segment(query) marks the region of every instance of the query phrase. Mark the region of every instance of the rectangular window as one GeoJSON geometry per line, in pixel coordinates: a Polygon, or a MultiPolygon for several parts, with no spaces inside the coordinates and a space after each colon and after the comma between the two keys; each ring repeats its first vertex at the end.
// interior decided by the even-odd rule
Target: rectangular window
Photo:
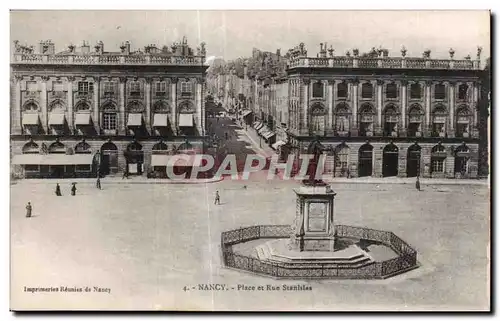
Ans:
{"type": "Polygon", "coordinates": [[[28,92],[34,92],[38,91],[38,89],[37,82],[35,81],[27,81],[26,84],[26,88],[28,92]]]}
{"type": "Polygon", "coordinates": [[[386,98],[390,99],[394,99],[398,97],[398,88],[396,84],[387,84],[386,87],[386,98]]]}
{"type": "Polygon", "coordinates": [[[39,165],[25,165],[24,168],[26,172],[38,172],[39,170],[39,165]]]}
{"type": "Polygon", "coordinates": [[[182,82],[181,85],[181,95],[190,95],[192,92],[192,84],[189,82],[182,82]]]}
{"type": "Polygon", "coordinates": [[[64,91],[64,87],[62,82],[58,81],[59,82],[53,82],[53,91],[57,92],[61,92],[64,91]]]}
{"type": "Polygon", "coordinates": [[[432,162],[432,172],[436,172],[440,173],[444,172],[444,159],[433,159],[432,162]]]}
{"type": "Polygon", "coordinates": [[[313,83],[313,97],[323,97],[324,93],[324,87],[322,82],[318,81],[318,82],[313,83]]]}
{"type": "Polygon", "coordinates": [[[104,113],[103,116],[103,128],[106,130],[116,130],[117,126],[117,117],[116,113],[104,113]]]}
{"type": "Polygon", "coordinates": [[[167,90],[166,89],[166,82],[157,82],[156,85],[156,89],[155,87],[156,96],[165,96],[167,90]]]}
{"type": "Polygon", "coordinates": [[[421,88],[420,84],[412,84],[410,87],[410,99],[421,99],[421,88]]]}
{"type": "Polygon", "coordinates": [[[436,84],[434,88],[434,99],[438,99],[441,100],[445,99],[446,96],[445,89],[446,88],[445,85],[441,84],[436,84]]]}
{"type": "Polygon", "coordinates": [[[347,98],[348,92],[348,88],[347,84],[343,83],[341,83],[337,85],[337,96],[340,98],[347,98]]]}
{"type": "Polygon", "coordinates": [[[140,94],[140,82],[136,82],[138,81],[134,82],[130,82],[130,95],[133,96],[139,96],[140,94]]]}
{"type": "Polygon", "coordinates": [[[89,165],[76,165],[76,172],[87,172],[91,170],[91,166],[89,165]]]}
{"type": "Polygon", "coordinates": [[[106,83],[105,81],[103,85],[104,93],[114,93],[115,91],[115,86],[114,82],[110,81],[107,81],[106,83]]]}
{"type": "Polygon", "coordinates": [[[465,100],[467,97],[468,86],[464,84],[459,86],[458,99],[463,100],[465,100]]]}
{"type": "Polygon", "coordinates": [[[93,83],[89,82],[82,81],[78,82],[78,93],[81,94],[88,94],[93,92],[93,83]]]}

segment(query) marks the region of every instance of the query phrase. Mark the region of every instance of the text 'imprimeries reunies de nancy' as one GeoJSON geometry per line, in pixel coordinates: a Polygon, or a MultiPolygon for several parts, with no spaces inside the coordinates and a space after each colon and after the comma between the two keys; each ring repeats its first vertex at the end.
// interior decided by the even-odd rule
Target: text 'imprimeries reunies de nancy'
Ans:
{"type": "Polygon", "coordinates": [[[234,286],[225,284],[199,284],[190,288],[185,287],[184,290],[215,291],[230,291],[228,290],[237,291],[311,291],[312,287],[306,284],[290,285],[285,284],[279,285],[273,285],[269,284],[261,285],[253,285],[239,284],[234,286]]]}
{"type": "Polygon", "coordinates": [[[90,287],[89,286],[81,287],[69,287],[65,286],[55,287],[30,287],[24,286],[24,292],[39,293],[61,292],[78,293],[87,293],[91,292],[100,293],[111,293],[111,288],[106,288],[94,286],[90,287]]]}

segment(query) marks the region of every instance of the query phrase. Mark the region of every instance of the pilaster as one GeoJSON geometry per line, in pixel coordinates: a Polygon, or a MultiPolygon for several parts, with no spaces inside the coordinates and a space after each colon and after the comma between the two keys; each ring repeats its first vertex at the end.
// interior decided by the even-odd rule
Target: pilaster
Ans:
{"type": "Polygon", "coordinates": [[[48,122],[48,116],[47,95],[47,81],[51,78],[47,76],[42,76],[40,86],[41,84],[41,93],[40,102],[42,115],[41,120],[42,126],[45,133],[47,134],[49,133],[48,122]]]}
{"type": "Polygon", "coordinates": [[[171,104],[172,108],[171,109],[172,114],[171,121],[172,125],[172,129],[176,134],[177,132],[177,87],[178,79],[177,77],[173,77],[172,79],[171,77],[171,100],[172,98],[171,104]]]}
{"type": "Polygon", "coordinates": [[[382,119],[383,99],[383,87],[384,81],[379,79],[378,81],[377,79],[377,93],[376,97],[377,103],[377,120],[376,127],[374,130],[374,135],[377,136],[382,136],[382,119]]]}
{"type": "Polygon", "coordinates": [[[425,122],[426,126],[422,129],[423,131],[424,136],[429,136],[431,132],[432,125],[430,121],[431,100],[431,91],[432,81],[426,81],[425,84],[425,122]]]}
{"type": "Polygon", "coordinates": [[[404,79],[401,83],[401,126],[399,130],[399,135],[402,137],[406,137],[407,131],[406,117],[407,107],[407,88],[408,82],[404,79]]]}
{"type": "Polygon", "coordinates": [[[23,78],[24,77],[20,76],[16,75],[15,77],[14,75],[15,85],[15,89],[13,105],[14,112],[13,119],[13,124],[12,133],[15,134],[21,134],[22,132],[22,118],[21,95],[21,82],[23,78]]]}
{"type": "Polygon", "coordinates": [[[145,120],[146,128],[149,133],[153,133],[152,123],[151,116],[151,83],[152,79],[150,77],[146,77],[145,80],[145,87],[146,107],[146,111],[145,120]]]}
{"type": "Polygon", "coordinates": [[[127,79],[126,77],[120,77],[119,80],[119,107],[118,128],[118,134],[121,135],[125,135],[126,133],[126,125],[125,104],[125,86],[127,79]]]}
{"type": "Polygon", "coordinates": [[[94,97],[93,116],[93,122],[97,133],[100,134],[100,127],[99,106],[99,102],[100,82],[100,77],[94,77],[94,97]]]}
{"type": "Polygon", "coordinates": [[[449,113],[448,128],[447,133],[448,137],[455,137],[455,127],[454,129],[455,123],[455,90],[456,82],[449,82],[449,113]]]}
{"type": "Polygon", "coordinates": [[[308,135],[309,131],[308,119],[309,109],[308,107],[309,103],[309,91],[310,79],[303,79],[303,93],[304,91],[303,100],[303,121],[302,123],[303,125],[300,131],[302,135],[308,135]]]}
{"type": "Polygon", "coordinates": [[[67,120],[70,133],[74,133],[74,116],[73,95],[73,82],[76,78],[72,76],[68,76],[67,79],[67,97],[68,115],[67,120]]]}

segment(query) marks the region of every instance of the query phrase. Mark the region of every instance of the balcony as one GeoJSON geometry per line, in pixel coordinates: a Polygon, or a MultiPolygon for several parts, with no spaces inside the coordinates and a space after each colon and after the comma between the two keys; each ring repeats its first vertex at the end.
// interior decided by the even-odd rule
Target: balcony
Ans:
{"type": "Polygon", "coordinates": [[[174,65],[197,66],[203,66],[205,62],[205,56],[179,57],[162,56],[150,54],[136,55],[124,55],[120,54],[106,55],[93,54],[80,54],[58,55],[36,54],[14,54],[12,64],[29,64],[60,65],[174,65]]]}
{"type": "Polygon", "coordinates": [[[338,56],[336,57],[323,58],[311,57],[297,57],[289,61],[288,65],[288,69],[299,68],[303,67],[308,68],[323,68],[327,67],[332,68],[371,68],[394,69],[426,69],[449,70],[480,70],[480,65],[479,61],[465,60],[437,59],[431,59],[412,57],[384,57],[372,58],[345,56],[338,56]]]}

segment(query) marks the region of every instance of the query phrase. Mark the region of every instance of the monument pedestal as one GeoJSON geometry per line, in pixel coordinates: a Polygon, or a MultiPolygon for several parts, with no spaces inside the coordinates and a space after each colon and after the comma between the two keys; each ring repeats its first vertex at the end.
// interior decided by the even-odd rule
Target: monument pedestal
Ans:
{"type": "Polygon", "coordinates": [[[333,252],[335,243],[334,216],[334,198],[336,194],[329,185],[325,186],[311,185],[303,185],[295,191],[297,197],[296,216],[294,230],[290,238],[290,248],[296,251],[328,251],[333,252]]]}

